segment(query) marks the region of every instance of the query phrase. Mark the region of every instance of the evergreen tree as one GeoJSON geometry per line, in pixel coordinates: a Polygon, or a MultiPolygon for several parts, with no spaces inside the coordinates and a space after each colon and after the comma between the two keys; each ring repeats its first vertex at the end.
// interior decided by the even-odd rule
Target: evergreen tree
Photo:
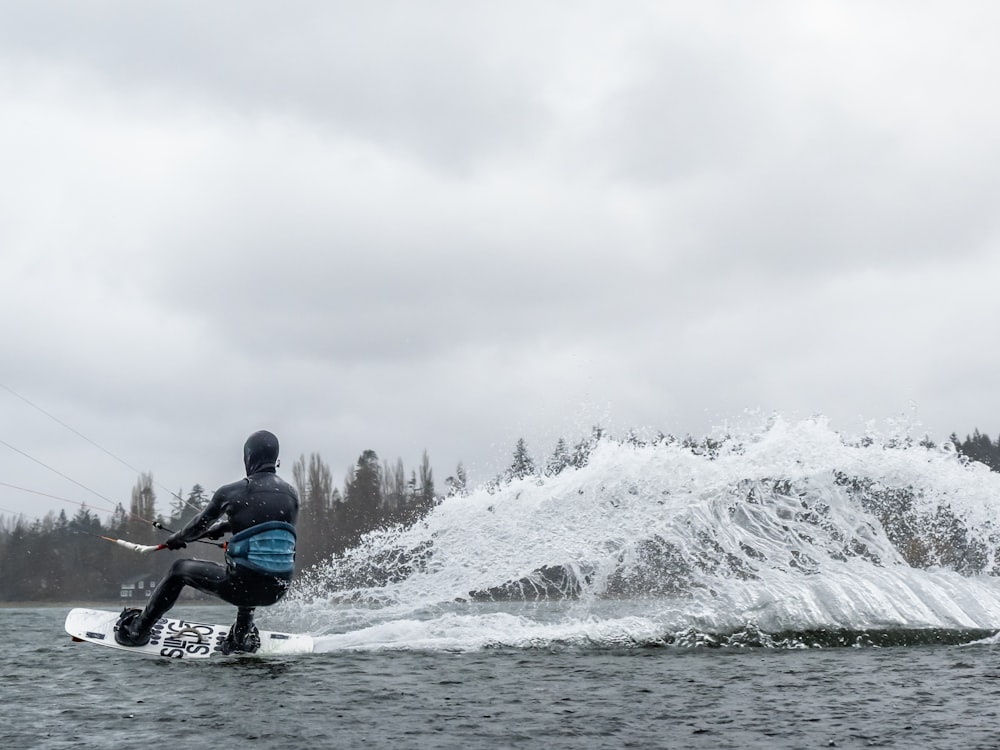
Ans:
{"type": "Polygon", "coordinates": [[[56,525],[56,519],[54,513],[50,511],[45,515],[37,526],[39,545],[40,549],[45,543],[53,545],[47,554],[38,555],[34,561],[32,572],[35,578],[36,583],[46,598],[58,599],[62,597],[65,580],[64,574],[64,554],[67,548],[58,546],[62,540],[57,538],[55,531],[56,525]]]}
{"type": "Polygon", "coordinates": [[[358,459],[356,466],[352,468],[345,487],[343,515],[344,527],[344,538],[351,544],[355,543],[366,533],[377,527],[379,520],[379,512],[382,505],[381,489],[382,485],[380,462],[375,450],[365,450],[358,459]]]}
{"type": "Polygon", "coordinates": [[[445,483],[448,488],[448,497],[457,495],[462,496],[467,493],[467,477],[465,469],[461,461],[457,466],[455,474],[446,478],[445,483]]]}
{"type": "Polygon", "coordinates": [[[0,570],[4,571],[1,581],[3,586],[2,597],[4,601],[32,601],[40,598],[38,580],[33,569],[34,557],[37,550],[36,537],[27,521],[22,517],[18,517],[15,521],[3,549],[3,556],[0,560],[0,570]]]}
{"type": "Polygon", "coordinates": [[[181,529],[205,508],[209,499],[202,485],[195,483],[185,499],[181,490],[173,496],[174,500],[171,507],[171,528],[181,529]]]}
{"type": "Polygon", "coordinates": [[[589,461],[590,456],[596,446],[605,436],[605,430],[599,426],[594,426],[589,438],[582,440],[575,445],[569,464],[575,468],[581,468],[586,465],[589,461]]]}
{"type": "Polygon", "coordinates": [[[565,439],[560,437],[557,442],[555,448],[546,465],[545,472],[546,476],[555,476],[571,465],[572,459],[565,439]]]}
{"type": "Polygon", "coordinates": [[[532,476],[535,472],[535,467],[534,462],[527,449],[526,443],[523,438],[519,438],[516,444],[512,463],[505,473],[505,478],[508,482],[532,476]]]}
{"type": "Polygon", "coordinates": [[[179,527],[180,525],[178,522],[184,513],[186,508],[186,502],[183,496],[183,491],[181,487],[176,493],[172,493],[172,500],[170,505],[172,522],[179,527]]]}
{"type": "MultiPolygon", "coordinates": [[[[70,524],[71,528],[84,532],[75,534],[71,543],[72,563],[67,576],[67,587],[78,597],[102,599],[117,594],[117,585],[131,574],[137,563],[136,555],[92,536],[106,534],[107,530],[102,527],[100,519],[85,506],[81,506],[70,524]]],[[[147,561],[140,561],[145,566],[147,561]]]]}
{"type": "Polygon", "coordinates": [[[993,471],[1000,471],[1000,437],[995,445],[988,435],[982,433],[976,428],[971,436],[966,436],[965,440],[960,442],[956,434],[952,433],[950,439],[958,452],[972,460],[985,464],[993,471]]]}

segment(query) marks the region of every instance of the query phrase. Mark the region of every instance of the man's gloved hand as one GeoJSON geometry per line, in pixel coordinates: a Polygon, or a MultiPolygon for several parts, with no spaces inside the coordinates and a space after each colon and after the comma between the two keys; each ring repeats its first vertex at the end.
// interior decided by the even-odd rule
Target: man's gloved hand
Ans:
{"type": "Polygon", "coordinates": [[[178,550],[186,547],[186,542],[179,538],[179,533],[175,533],[166,539],[164,543],[167,548],[171,550],[178,550]]]}

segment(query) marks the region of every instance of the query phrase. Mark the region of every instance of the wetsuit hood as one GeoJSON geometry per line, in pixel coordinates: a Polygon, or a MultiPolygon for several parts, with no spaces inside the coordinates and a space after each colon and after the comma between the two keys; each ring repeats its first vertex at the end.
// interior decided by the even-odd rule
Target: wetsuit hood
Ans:
{"type": "Polygon", "coordinates": [[[244,446],[244,460],[247,476],[264,471],[274,472],[276,469],[279,450],[278,438],[270,431],[262,430],[251,435],[247,440],[244,446]]]}

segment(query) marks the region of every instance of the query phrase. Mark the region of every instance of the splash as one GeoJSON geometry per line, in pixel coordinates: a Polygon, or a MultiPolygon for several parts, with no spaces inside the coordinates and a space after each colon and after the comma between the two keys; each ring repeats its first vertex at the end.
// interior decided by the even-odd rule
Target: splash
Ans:
{"type": "Polygon", "coordinates": [[[946,448],[923,444],[907,435],[870,435],[846,440],[820,418],[791,423],[775,417],[761,429],[698,444],[664,439],[651,444],[603,439],[594,445],[584,465],[546,477],[532,477],[447,499],[416,527],[373,533],[356,549],[303,576],[283,611],[320,636],[320,648],[534,648],[681,645],[855,645],[983,637],[1000,627],[1000,595],[996,499],[1000,494],[1000,476],[946,448]]]}

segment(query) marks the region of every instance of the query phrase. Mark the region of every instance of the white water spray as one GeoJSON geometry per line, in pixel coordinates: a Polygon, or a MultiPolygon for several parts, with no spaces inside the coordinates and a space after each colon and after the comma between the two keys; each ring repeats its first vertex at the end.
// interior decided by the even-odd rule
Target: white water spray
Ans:
{"type": "Polygon", "coordinates": [[[777,634],[796,634],[795,643],[809,643],[808,632],[939,629],[953,631],[1000,628],[1000,596],[997,522],[1000,476],[941,447],[927,447],[904,435],[845,440],[820,419],[791,423],[776,419],[764,428],[705,447],[665,441],[650,445],[600,441],[583,467],[447,499],[414,528],[371,534],[360,547],[301,579],[283,612],[321,635],[319,648],[408,648],[559,647],[565,645],[626,646],[718,640],[766,642],[777,634]]]}

